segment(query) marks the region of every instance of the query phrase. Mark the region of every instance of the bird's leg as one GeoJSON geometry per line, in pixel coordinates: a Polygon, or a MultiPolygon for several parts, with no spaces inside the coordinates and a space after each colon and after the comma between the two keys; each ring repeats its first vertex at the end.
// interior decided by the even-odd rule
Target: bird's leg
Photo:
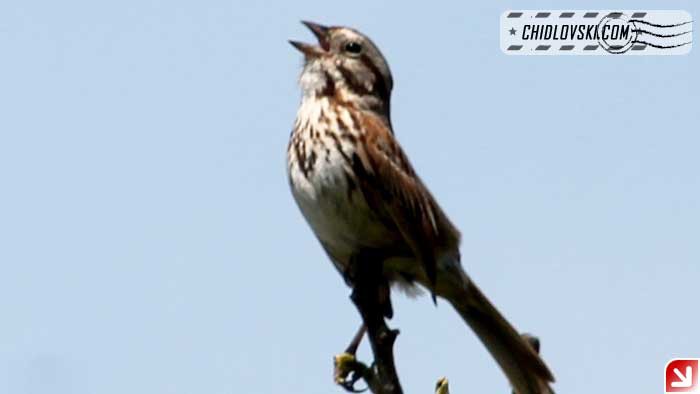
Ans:
{"type": "Polygon", "coordinates": [[[348,346],[345,351],[345,353],[350,354],[354,356],[355,355],[360,344],[366,332],[366,327],[364,323],[363,323],[356,333],[352,340],[348,346]]]}
{"type": "Polygon", "coordinates": [[[372,254],[359,254],[354,262],[354,286],[351,298],[363,319],[374,356],[374,370],[378,384],[375,388],[369,381],[368,384],[373,392],[384,394],[401,394],[402,390],[396,370],[393,354],[393,345],[398,334],[398,330],[392,330],[387,326],[384,318],[391,315],[391,309],[389,296],[390,292],[389,284],[382,274],[382,260],[372,258],[372,254]]]}
{"type": "MultiPolygon", "coordinates": [[[[356,356],[357,350],[366,332],[366,325],[363,323],[358,330],[343,353],[334,356],[334,382],[349,392],[362,392],[367,390],[366,388],[361,390],[356,389],[355,385],[361,378],[369,383],[375,381],[372,370],[363,363],[357,360],[356,356]]],[[[355,259],[348,265],[352,268],[344,274],[349,283],[355,277],[355,273],[352,269],[355,265],[355,259]]]]}
{"type": "Polygon", "coordinates": [[[356,359],[356,352],[366,332],[366,327],[363,323],[344,352],[334,357],[334,378],[335,382],[349,392],[361,392],[367,389],[359,390],[354,387],[356,382],[361,378],[368,382],[370,381],[372,372],[367,366],[356,359]]]}

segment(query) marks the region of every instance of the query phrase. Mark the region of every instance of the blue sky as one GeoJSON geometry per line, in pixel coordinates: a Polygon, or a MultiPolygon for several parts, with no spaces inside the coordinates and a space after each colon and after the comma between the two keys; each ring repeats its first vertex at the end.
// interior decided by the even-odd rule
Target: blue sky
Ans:
{"type": "MultiPolygon", "coordinates": [[[[394,74],[393,121],[398,137],[422,177],[463,234],[462,261],[473,278],[519,329],[541,336],[544,356],[556,375],[558,393],[625,392],[660,393],[664,364],[673,356],[700,356],[697,282],[700,277],[700,133],[698,50],[678,57],[512,57],[499,50],[499,16],[505,9],[684,9],[697,17],[700,8],[692,1],[545,2],[541,1],[483,2],[479,5],[380,4],[368,1],[338,2],[125,1],[113,2],[65,1],[7,1],[0,3],[0,306],[0,392],[13,394],[58,393],[341,393],[332,383],[331,357],[343,349],[360,321],[343,284],[311,234],[289,194],[285,172],[285,148],[300,97],[296,82],[302,60],[286,39],[312,40],[299,19],[353,26],[370,35],[386,55],[394,74]]],[[[412,300],[396,295],[393,326],[402,329],[395,350],[406,393],[429,393],[442,374],[450,379],[453,393],[509,393],[506,381],[480,343],[444,302],[435,308],[428,298],[412,300]]]]}

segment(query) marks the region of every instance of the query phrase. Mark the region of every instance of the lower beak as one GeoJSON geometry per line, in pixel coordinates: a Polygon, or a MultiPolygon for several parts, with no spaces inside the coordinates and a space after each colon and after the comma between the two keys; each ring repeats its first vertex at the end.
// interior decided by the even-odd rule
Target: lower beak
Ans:
{"type": "Polygon", "coordinates": [[[324,52],[322,48],[317,46],[297,41],[289,40],[289,43],[304,54],[307,57],[317,57],[321,56],[324,52]]]}

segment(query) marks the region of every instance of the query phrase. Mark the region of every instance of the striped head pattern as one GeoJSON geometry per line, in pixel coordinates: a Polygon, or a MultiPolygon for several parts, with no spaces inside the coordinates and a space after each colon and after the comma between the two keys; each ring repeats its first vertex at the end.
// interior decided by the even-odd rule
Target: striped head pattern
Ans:
{"type": "Polygon", "coordinates": [[[304,65],[300,80],[304,98],[316,98],[327,97],[339,104],[345,104],[360,110],[370,110],[389,121],[390,98],[393,82],[389,67],[385,59],[377,47],[368,37],[353,29],[345,27],[328,27],[310,22],[301,22],[311,30],[318,40],[318,45],[307,44],[296,41],[289,42],[304,54],[304,65]]]}

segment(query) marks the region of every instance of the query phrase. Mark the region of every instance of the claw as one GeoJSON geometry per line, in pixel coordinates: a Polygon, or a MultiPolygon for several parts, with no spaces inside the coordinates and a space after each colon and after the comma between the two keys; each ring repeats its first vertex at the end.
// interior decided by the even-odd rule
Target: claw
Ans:
{"type": "Polygon", "coordinates": [[[364,366],[356,360],[355,356],[349,353],[342,353],[334,357],[334,382],[339,385],[349,392],[356,393],[360,393],[368,390],[368,388],[360,389],[355,388],[355,384],[363,377],[363,370],[364,366]]]}
{"type": "Polygon", "coordinates": [[[334,357],[334,379],[337,384],[341,384],[347,377],[351,373],[356,362],[355,358],[352,354],[346,353],[342,353],[334,357]]]}

